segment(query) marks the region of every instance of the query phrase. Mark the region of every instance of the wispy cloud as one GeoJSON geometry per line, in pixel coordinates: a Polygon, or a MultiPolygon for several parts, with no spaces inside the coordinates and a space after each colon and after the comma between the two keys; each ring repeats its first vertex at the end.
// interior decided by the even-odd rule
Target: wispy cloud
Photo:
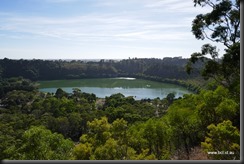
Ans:
{"type": "Polygon", "coordinates": [[[195,8],[194,5],[193,1],[187,0],[184,1],[180,0],[168,0],[170,1],[164,0],[152,0],[151,2],[147,1],[144,1],[144,7],[146,8],[153,9],[154,11],[166,13],[176,13],[174,14],[181,13],[188,13],[192,14],[203,13],[207,12],[211,9],[207,7],[203,8],[195,8]]]}
{"type": "Polygon", "coordinates": [[[92,14],[90,15],[85,15],[73,17],[61,18],[63,19],[58,18],[42,17],[29,16],[21,17],[16,15],[7,17],[1,18],[0,25],[0,30],[9,31],[41,36],[46,37],[53,37],[61,39],[67,39],[72,40],[72,38],[76,40],[81,40],[102,38],[106,39],[110,38],[112,40],[122,39],[133,40],[140,39],[147,40],[172,39],[180,39],[179,33],[175,33],[173,29],[179,28],[184,28],[188,26],[184,19],[179,22],[163,22],[152,20],[145,20],[141,18],[138,18],[138,16],[132,17],[122,15],[100,14],[92,14]],[[178,35],[177,38],[173,36],[178,35]]]}
{"type": "MultiPolygon", "coordinates": [[[[96,53],[97,49],[111,52],[111,54],[119,51],[127,54],[138,53],[150,54],[150,52],[161,54],[163,50],[178,49],[171,52],[173,53],[180,52],[180,48],[185,49],[187,43],[189,49],[196,41],[191,32],[191,24],[196,14],[207,11],[207,9],[199,8],[194,8],[192,0],[183,1],[181,0],[93,0],[35,0],[35,3],[28,7],[35,6],[37,10],[23,10],[25,7],[21,10],[6,10],[0,11],[0,40],[6,47],[0,46],[0,52],[8,53],[14,53],[18,51],[11,51],[11,47],[18,46],[13,43],[17,43],[22,45],[26,42],[35,40],[37,48],[40,44],[51,48],[45,41],[49,41],[56,45],[63,44],[63,48],[78,54],[80,49],[96,53]],[[41,4],[41,7],[37,6],[34,5],[41,4]],[[8,39],[8,43],[4,42],[8,39]]],[[[55,53],[55,47],[49,50],[55,53]]],[[[20,52],[24,52],[21,46],[20,52]]],[[[25,51],[31,54],[33,51],[25,51]]],[[[44,53],[48,54],[48,50],[44,53]]]]}
{"type": "MultiPolygon", "coordinates": [[[[32,16],[6,15],[0,15],[1,20],[0,23],[0,30],[16,32],[47,37],[52,37],[62,39],[73,40],[100,40],[104,38],[103,40],[111,39],[112,40],[125,40],[129,41],[140,40],[149,41],[164,39],[187,39],[187,32],[189,36],[190,31],[178,32],[174,31],[180,31],[187,28],[189,29],[191,21],[184,17],[180,19],[175,18],[172,20],[166,19],[167,15],[157,16],[156,18],[152,10],[159,8],[163,11],[165,10],[161,7],[165,7],[170,10],[174,9],[178,11],[183,9],[179,7],[187,8],[189,7],[189,3],[182,2],[179,0],[162,1],[158,0],[129,0],[121,1],[101,0],[94,3],[96,5],[113,6],[124,4],[135,4],[143,6],[139,11],[135,6],[135,10],[131,10],[125,13],[92,13],[67,17],[58,18],[54,17],[32,16]]],[[[60,3],[73,2],[78,0],[46,0],[46,2],[53,3],[60,3]]]]}

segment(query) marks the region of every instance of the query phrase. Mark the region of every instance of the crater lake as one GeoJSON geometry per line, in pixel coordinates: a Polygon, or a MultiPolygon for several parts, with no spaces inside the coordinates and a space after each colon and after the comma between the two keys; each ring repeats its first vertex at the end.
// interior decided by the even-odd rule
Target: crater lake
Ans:
{"type": "Polygon", "coordinates": [[[185,94],[191,94],[192,92],[181,86],[172,84],[158,82],[147,80],[133,78],[127,77],[120,77],[116,78],[96,78],[88,79],[66,80],[59,80],[43,81],[39,81],[39,90],[43,92],[55,93],[58,88],[62,89],[68,93],[72,93],[74,88],[78,88],[82,91],[80,92],[93,93],[99,98],[104,98],[113,94],[120,93],[124,95],[125,97],[129,96],[133,96],[135,100],[148,99],[153,99],[158,97],[161,99],[165,98],[169,93],[174,93],[176,98],[182,97],[185,94]]]}

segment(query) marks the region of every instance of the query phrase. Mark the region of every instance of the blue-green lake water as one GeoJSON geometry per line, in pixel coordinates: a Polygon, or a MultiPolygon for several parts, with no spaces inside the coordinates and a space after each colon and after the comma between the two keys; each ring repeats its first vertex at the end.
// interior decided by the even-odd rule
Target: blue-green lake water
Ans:
{"type": "Polygon", "coordinates": [[[65,91],[69,93],[73,93],[73,88],[79,88],[83,92],[90,93],[94,93],[97,97],[101,98],[105,98],[107,96],[111,96],[112,94],[121,93],[125,96],[133,96],[136,100],[145,99],[149,98],[152,99],[159,97],[161,99],[165,98],[169,93],[174,93],[176,98],[182,97],[184,94],[188,94],[192,93],[192,92],[183,87],[176,85],[166,83],[162,83],[153,81],[139,79],[124,77],[118,78],[106,78],[90,79],[68,80],[61,80],[43,81],[39,81],[40,87],[39,85],[39,90],[43,92],[47,92],[54,93],[56,92],[57,88],[61,88],[65,91]]]}

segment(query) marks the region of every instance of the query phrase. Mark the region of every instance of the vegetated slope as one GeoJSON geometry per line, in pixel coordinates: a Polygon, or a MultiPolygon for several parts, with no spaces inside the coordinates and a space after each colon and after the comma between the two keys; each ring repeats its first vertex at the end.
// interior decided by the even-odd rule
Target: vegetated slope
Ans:
{"type": "Polygon", "coordinates": [[[196,77],[200,75],[200,69],[203,65],[203,63],[200,63],[195,66],[196,70],[190,75],[187,74],[185,70],[185,66],[188,60],[189,59],[173,58],[156,59],[152,58],[138,59],[137,58],[131,59],[126,59],[118,61],[112,60],[101,60],[98,62],[93,62],[91,61],[87,62],[79,60],[68,61],[62,60],[55,60],[51,61],[47,60],[13,60],[5,58],[0,60],[0,64],[1,76],[5,78],[21,76],[33,80],[37,80],[72,79],[80,78],[99,77],[106,77],[129,76],[138,76],[140,75],[155,76],[163,78],[176,79],[184,79],[196,77]]]}
{"type": "MultiPolygon", "coordinates": [[[[178,159],[204,159],[227,160],[240,160],[240,66],[240,1],[222,0],[218,1],[196,0],[195,5],[212,7],[213,10],[209,13],[197,15],[192,24],[192,31],[197,39],[204,39],[208,33],[209,27],[214,28],[209,35],[211,41],[223,43],[227,48],[221,61],[216,61],[217,49],[209,44],[202,46],[202,52],[193,54],[190,60],[193,64],[205,55],[209,54],[213,57],[205,64],[203,74],[205,78],[213,77],[214,81],[209,89],[203,90],[198,94],[190,94],[174,100],[174,95],[170,94],[164,99],[142,100],[136,101],[131,97],[125,97],[121,94],[115,94],[98,102],[95,95],[82,92],[76,88],[70,96],[61,89],[58,89],[55,94],[45,94],[40,92],[27,80],[20,78],[0,79],[0,88],[2,88],[0,103],[0,159],[46,159],[107,160],[178,159]]],[[[1,61],[1,77],[21,76],[37,79],[75,78],[88,77],[108,76],[107,70],[112,70],[110,76],[129,75],[149,77],[160,74],[162,78],[168,78],[174,74],[172,70],[165,75],[161,75],[160,69],[164,70],[172,67],[161,64],[162,60],[153,59],[142,60],[135,59],[123,60],[118,62],[110,61],[90,62],[89,64],[78,61],[72,61],[73,68],[69,62],[59,61],[51,61],[47,62],[39,60],[34,64],[30,61],[16,61],[5,59],[1,61]]],[[[182,68],[179,62],[174,69],[182,68]]]]}
{"type": "Polygon", "coordinates": [[[194,66],[194,71],[189,75],[186,71],[186,66],[188,59],[184,59],[180,57],[168,58],[161,59],[151,58],[138,58],[118,60],[107,60],[101,59],[100,61],[70,60],[72,61],[60,60],[13,60],[5,58],[0,61],[0,76],[3,78],[17,77],[21,77],[29,79],[34,81],[43,80],[77,79],[86,78],[107,78],[112,77],[127,76],[151,80],[155,80],[160,82],[164,82],[176,84],[186,87],[193,91],[199,91],[200,89],[206,82],[204,82],[200,75],[200,71],[204,64],[203,62],[197,62],[194,66]]]}
{"type": "Polygon", "coordinates": [[[132,97],[126,97],[120,93],[112,95],[103,99],[99,99],[93,94],[83,93],[78,89],[74,89],[71,95],[59,88],[55,94],[45,93],[39,92],[32,83],[27,80],[20,78],[10,78],[3,81],[1,87],[5,87],[4,92],[0,100],[0,159],[27,160],[68,160],[72,159],[79,160],[135,160],[194,159],[212,159],[200,148],[201,142],[207,151],[216,152],[216,150],[233,152],[235,154],[214,156],[218,159],[239,159],[240,137],[239,131],[240,125],[238,103],[227,89],[221,86],[214,90],[207,90],[203,91],[199,94],[192,94],[183,96],[183,98],[175,99],[172,93],[163,99],[144,99],[137,101],[132,97]],[[19,84],[26,85],[20,89],[19,84]]]}

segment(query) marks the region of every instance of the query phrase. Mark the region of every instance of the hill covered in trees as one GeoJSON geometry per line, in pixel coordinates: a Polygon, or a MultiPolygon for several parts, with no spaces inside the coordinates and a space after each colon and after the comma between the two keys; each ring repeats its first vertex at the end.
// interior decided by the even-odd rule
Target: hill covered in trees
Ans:
{"type": "Polygon", "coordinates": [[[6,94],[3,95],[0,102],[0,140],[1,144],[0,149],[0,159],[21,160],[135,160],[159,160],[182,159],[239,159],[240,141],[240,113],[239,102],[228,89],[220,86],[213,90],[204,90],[197,94],[185,95],[181,98],[175,99],[174,94],[170,94],[164,99],[155,98],[155,99],[136,100],[132,97],[126,97],[120,93],[112,95],[103,99],[97,99],[96,95],[86,93],[74,88],[71,95],[58,88],[55,94],[46,94],[38,91],[34,84],[27,80],[20,78],[5,79],[5,86],[11,86],[6,94]],[[227,155],[213,154],[206,154],[209,152],[217,153],[217,150],[232,153],[227,155]]]}
{"type": "Polygon", "coordinates": [[[185,69],[188,59],[176,58],[168,58],[160,59],[148,58],[136,59],[138,58],[119,60],[121,61],[111,60],[101,60],[97,62],[95,61],[90,61],[74,60],[70,61],[60,60],[13,60],[5,58],[0,60],[1,77],[5,78],[22,76],[22,77],[33,80],[46,80],[69,79],[85,78],[98,77],[107,77],[130,76],[132,77],[137,76],[156,76],[161,78],[176,79],[185,79],[200,76],[200,70],[203,66],[203,62],[199,62],[195,67],[194,73],[190,75],[186,73],[185,69]]]}
{"type": "Polygon", "coordinates": [[[225,53],[219,61],[216,47],[209,44],[203,45],[201,52],[193,53],[189,61],[182,59],[130,59],[117,62],[102,60],[98,62],[65,61],[19,60],[12,60],[6,59],[1,60],[0,103],[0,159],[21,160],[172,160],[176,159],[199,160],[211,159],[216,160],[240,160],[240,131],[241,127],[240,120],[240,11],[240,1],[222,0],[218,1],[202,0],[194,0],[195,6],[208,6],[213,9],[209,13],[197,15],[192,24],[192,31],[197,39],[209,39],[214,42],[223,43],[226,47],[225,53]],[[126,97],[120,93],[112,95],[103,99],[97,99],[96,95],[85,93],[75,87],[72,94],[68,94],[59,88],[54,94],[39,92],[37,86],[30,80],[46,80],[68,78],[100,77],[135,76],[156,79],[154,80],[171,79],[181,80],[191,77],[199,76],[199,61],[204,61],[201,74],[206,79],[212,79],[207,88],[201,90],[196,94],[185,95],[181,98],[175,99],[174,94],[169,94],[163,99],[148,99],[136,100],[132,97],[126,97]],[[205,60],[205,55],[210,55],[211,59],[205,60]],[[185,65],[189,74],[183,73],[185,65]]]}
{"type": "Polygon", "coordinates": [[[136,59],[138,58],[119,60],[121,61],[113,60],[87,61],[79,60],[73,60],[69,61],[63,60],[13,60],[5,58],[0,60],[0,78],[23,77],[34,81],[45,80],[75,79],[90,78],[104,78],[119,77],[123,76],[128,77],[132,77],[158,81],[176,84],[186,87],[193,91],[198,91],[204,83],[201,77],[200,71],[203,67],[204,63],[199,61],[198,64],[194,65],[194,70],[191,74],[187,74],[186,69],[187,63],[189,59],[184,59],[177,57],[173,58],[166,58],[162,59],[148,58],[136,59]]]}

